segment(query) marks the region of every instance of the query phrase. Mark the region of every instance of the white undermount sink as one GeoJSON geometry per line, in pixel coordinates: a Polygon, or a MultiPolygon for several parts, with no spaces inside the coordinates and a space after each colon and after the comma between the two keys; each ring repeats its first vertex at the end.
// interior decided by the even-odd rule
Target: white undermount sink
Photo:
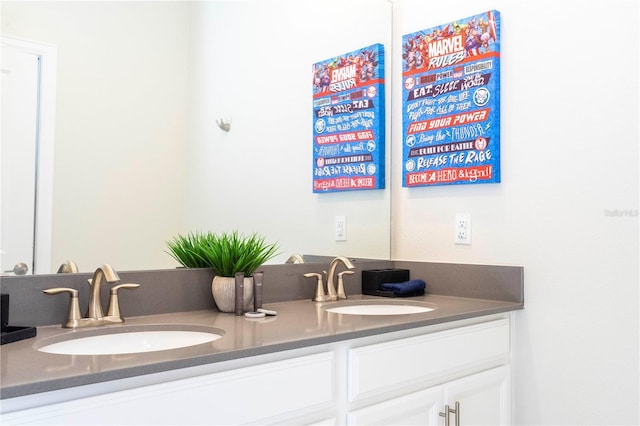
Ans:
{"type": "Polygon", "coordinates": [[[213,327],[182,325],[149,325],[147,326],[125,326],[114,328],[97,329],[61,335],[42,340],[36,349],[42,352],[56,354],[79,355],[106,355],[140,353],[166,350],[187,347],[212,342],[224,336],[224,331],[213,327]]]}
{"type": "Polygon", "coordinates": [[[327,312],[340,314],[355,315],[402,315],[423,313],[432,311],[436,308],[426,304],[417,302],[376,301],[375,300],[363,301],[361,300],[353,302],[341,302],[328,306],[324,308],[327,312]]]}

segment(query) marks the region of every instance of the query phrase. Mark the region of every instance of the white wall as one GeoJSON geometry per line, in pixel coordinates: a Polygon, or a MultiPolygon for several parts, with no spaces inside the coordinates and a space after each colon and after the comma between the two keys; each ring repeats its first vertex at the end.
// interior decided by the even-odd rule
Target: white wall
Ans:
{"type": "Polygon", "coordinates": [[[52,268],[69,259],[75,261],[83,271],[93,270],[102,263],[109,263],[118,270],[137,269],[144,267],[172,267],[175,263],[165,252],[165,241],[182,229],[184,176],[183,172],[186,123],[188,68],[188,4],[177,2],[7,2],[2,1],[2,33],[56,45],[58,49],[56,128],[54,176],[53,237],[52,268]]]}
{"type": "MultiPolygon", "coordinates": [[[[400,142],[393,145],[392,252],[395,259],[465,263],[523,265],[525,273],[525,309],[517,314],[515,345],[515,419],[518,424],[639,424],[639,359],[638,226],[639,86],[638,1],[470,1],[454,0],[443,2],[401,0],[395,1],[395,46],[405,34],[492,9],[502,13],[501,90],[501,130],[502,184],[401,188],[400,161],[402,153],[400,142]],[[472,214],[472,246],[453,245],[454,213],[467,212],[472,214]],[[624,216],[609,216],[615,210],[629,212],[624,216]]],[[[401,117],[400,97],[394,96],[393,115],[401,117]]],[[[403,139],[400,125],[394,125],[394,142],[403,139]]],[[[394,79],[394,93],[400,93],[400,79],[394,79]]],[[[393,73],[401,75],[398,65],[393,73]]],[[[401,63],[395,51],[396,65],[401,63]]]]}
{"type": "Polygon", "coordinates": [[[389,229],[389,191],[381,190],[326,194],[312,194],[312,64],[376,43],[390,44],[391,5],[385,0],[333,0],[320,3],[312,1],[255,1],[222,1],[194,3],[192,19],[192,68],[193,118],[188,149],[189,195],[187,213],[187,229],[198,230],[259,232],[279,244],[283,260],[293,253],[332,255],[339,254],[360,257],[388,258],[390,252],[389,229]],[[334,241],[334,219],[337,214],[347,216],[347,242],[334,241]],[[218,118],[232,118],[231,130],[226,134],[215,125],[218,118]]]}

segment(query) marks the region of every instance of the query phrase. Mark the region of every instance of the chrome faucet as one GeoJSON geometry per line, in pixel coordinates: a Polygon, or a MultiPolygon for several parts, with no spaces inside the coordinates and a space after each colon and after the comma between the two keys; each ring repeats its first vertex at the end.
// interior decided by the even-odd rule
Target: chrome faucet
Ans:
{"type": "Polygon", "coordinates": [[[334,283],[334,277],[338,264],[341,263],[348,269],[350,270],[355,268],[355,265],[347,258],[343,256],[338,256],[331,261],[327,275],[327,286],[328,296],[330,300],[346,299],[347,298],[344,290],[339,293],[336,292],[336,287],[334,283]]]}
{"type": "Polygon", "coordinates": [[[139,288],[139,284],[130,283],[120,284],[111,288],[108,311],[106,317],[103,313],[100,297],[100,289],[103,278],[109,283],[115,283],[121,280],[118,275],[109,265],[105,264],[96,269],[92,278],[88,280],[90,286],[89,301],[87,315],[83,318],[80,312],[79,303],[78,290],[71,288],[54,288],[42,290],[45,294],[53,295],[68,292],[70,295],[70,301],[67,319],[61,326],[65,328],[74,328],[100,326],[110,324],[123,323],[125,319],[121,316],[118,299],[118,290],[122,288],[129,289],[139,288]]]}

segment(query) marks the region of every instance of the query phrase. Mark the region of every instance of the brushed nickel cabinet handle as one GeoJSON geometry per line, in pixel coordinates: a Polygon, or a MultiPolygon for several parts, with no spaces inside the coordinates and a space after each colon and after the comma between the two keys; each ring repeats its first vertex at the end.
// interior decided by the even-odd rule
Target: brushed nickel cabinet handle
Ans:
{"type": "Polygon", "coordinates": [[[459,401],[455,401],[455,409],[452,409],[449,405],[445,405],[444,412],[439,412],[439,416],[445,418],[445,426],[450,426],[450,415],[453,414],[455,415],[455,426],[460,426],[460,405],[459,401]]]}
{"type": "Polygon", "coordinates": [[[450,418],[449,413],[450,415],[450,409],[449,405],[445,405],[444,410],[444,412],[440,412],[439,415],[440,416],[445,418],[445,426],[450,426],[450,418]]]}
{"type": "Polygon", "coordinates": [[[460,426],[460,405],[459,401],[456,401],[455,404],[455,409],[450,409],[449,407],[449,413],[455,414],[456,417],[455,422],[455,426],[460,426]]]}

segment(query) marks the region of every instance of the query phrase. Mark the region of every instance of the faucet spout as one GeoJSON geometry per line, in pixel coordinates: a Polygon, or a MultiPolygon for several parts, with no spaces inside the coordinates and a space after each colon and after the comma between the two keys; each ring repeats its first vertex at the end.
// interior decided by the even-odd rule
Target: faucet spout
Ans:
{"type": "Polygon", "coordinates": [[[102,319],[104,316],[100,299],[100,290],[103,277],[108,283],[114,283],[120,281],[118,274],[108,264],[104,264],[97,268],[94,273],[92,279],[89,280],[90,290],[87,318],[96,319],[102,319]]]}
{"type": "Polygon", "coordinates": [[[338,295],[336,291],[336,287],[334,283],[334,277],[338,264],[342,263],[346,268],[350,270],[355,268],[355,265],[347,258],[343,256],[338,256],[331,261],[327,275],[327,289],[331,300],[338,300],[338,295]]]}
{"type": "Polygon", "coordinates": [[[287,263],[298,263],[302,264],[305,263],[304,260],[303,256],[299,254],[293,254],[284,262],[287,263]]]}
{"type": "Polygon", "coordinates": [[[57,273],[77,273],[79,272],[78,267],[76,263],[70,260],[68,260],[61,264],[61,265],[57,271],[57,273]]]}

